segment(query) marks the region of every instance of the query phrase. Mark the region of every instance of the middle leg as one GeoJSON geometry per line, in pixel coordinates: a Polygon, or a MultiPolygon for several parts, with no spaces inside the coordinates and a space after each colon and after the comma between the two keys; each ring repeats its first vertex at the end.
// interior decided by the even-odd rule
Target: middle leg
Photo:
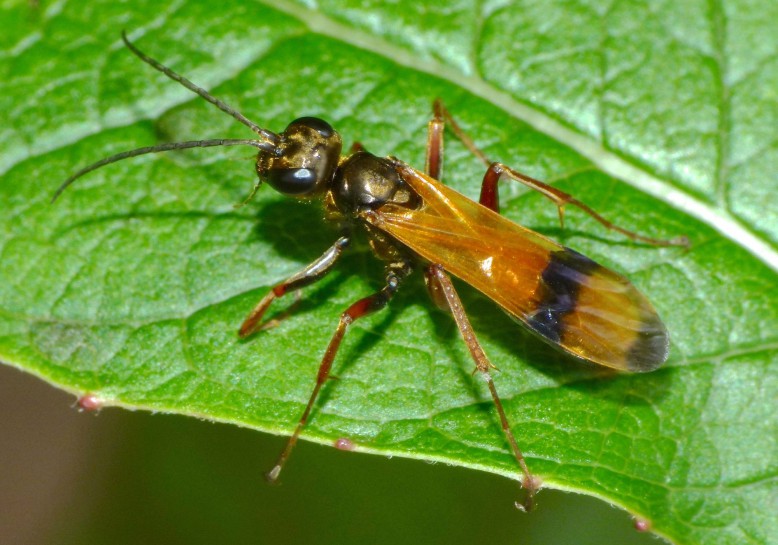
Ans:
{"type": "Polygon", "coordinates": [[[308,420],[321,388],[330,376],[331,368],[343,338],[347,329],[354,321],[384,308],[397,290],[402,280],[410,274],[411,268],[409,264],[402,264],[395,268],[390,268],[387,274],[385,287],[379,291],[358,301],[350,306],[342,313],[337,327],[325,352],[319,367],[315,384],[305,408],[292,435],[288,440],[275,465],[266,475],[268,481],[275,482],[278,478],[282,469],[308,420]]]}
{"type": "MultiPolygon", "coordinates": [[[[428,126],[427,155],[425,173],[435,179],[441,181],[443,160],[444,140],[444,130],[447,125],[457,137],[466,147],[470,151],[489,166],[491,162],[466,133],[461,128],[444,106],[442,100],[438,98],[433,102],[433,117],[428,126]]],[[[483,205],[499,213],[499,203],[496,184],[487,184],[485,176],[479,201],[483,205]]]]}

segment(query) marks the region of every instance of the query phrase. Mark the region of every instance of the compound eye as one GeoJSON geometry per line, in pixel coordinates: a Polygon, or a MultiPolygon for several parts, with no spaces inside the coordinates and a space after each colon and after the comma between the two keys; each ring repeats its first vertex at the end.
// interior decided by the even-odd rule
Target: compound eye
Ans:
{"type": "Polygon", "coordinates": [[[267,181],[273,188],[283,194],[291,196],[302,196],[310,192],[316,188],[317,184],[317,177],[314,170],[306,168],[273,168],[267,174],[267,181]]]}
{"type": "Polygon", "coordinates": [[[332,137],[335,132],[332,126],[322,119],[314,117],[301,117],[291,122],[289,126],[300,125],[313,129],[323,137],[328,138],[332,137]]]}

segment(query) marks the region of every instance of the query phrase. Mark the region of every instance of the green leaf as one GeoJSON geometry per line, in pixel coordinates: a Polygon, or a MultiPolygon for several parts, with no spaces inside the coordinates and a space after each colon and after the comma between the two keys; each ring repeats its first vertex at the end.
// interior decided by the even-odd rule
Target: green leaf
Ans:
{"type": "MultiPolygon", "coordinates": [[[[349,145],[357,140],[379,155],[396,155],[421,168],[431,101],[440,96],[485,153],[574,194],[620,225],[655,237],[690,236],[691,250],[633,245],[572,209],[560,231],[553,205],[517,185],[503,185],[503,213],[627,275],[655,303],[673,336],[671,358],[663,369],[643,376],[616,375],[572,361],[529,336],[478,294],[461,284],[462,298],[486,351],[501,371],[495,381],[531,469],[551,487],[597,495],[651,521],[653,530],[677,543],[767,543],[775,540],[778,331],[778,208],[773,204],[778,157],[778,44],[773,37],[777,8],[772,2],[592,3],[456,3],[437,8],[411,1],[382,5],[225,2],[217,5],[177,2],[21,4],[1,10],[0,173],[0,359],[76,394],[93,393],[105,404],[186,414],[287,435],[293,428],[310,392],[321,356],[344,307],[381,286],[382,270],[365,246],[356,248],[330,277],[307,290],[293,317],[244,343],[237,340],[235,329],[266,290],[317,257],[338,235],[315,206],[289,202],[265,187],[248,207],[233,210],[254,184],[253,165],[245,150],[210,149],[123,161],[92,173],[69,189],[54,206],[48,202],[60,181],[80,167],[109,154],[162,141],[247,136],[247,129],[132,57],[118,38],[124,27],[140,47],[272,130],[279,131],[293,118],[313,114],[331,121],[349,145]]],[[[325,443],[349,437],[361,451],[431,459],[518,477],[484,386],[470,376],[472,364],[451,319],[433,308],[419,279],[409,282],[387,310],[353,325],[334,365],[341,380],[327,384],[304,438],[325,443]]],[[[484,167],[448,136],[445,182],[475,198],[484,167]]]]}

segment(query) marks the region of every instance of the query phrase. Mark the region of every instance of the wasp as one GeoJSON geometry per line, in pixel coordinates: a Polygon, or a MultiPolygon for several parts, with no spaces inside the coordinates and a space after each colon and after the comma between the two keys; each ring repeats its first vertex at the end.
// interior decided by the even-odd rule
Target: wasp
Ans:
{"type": "Polygon", "coordinates": [[[579,253],[502,217],[499,212],[498,182],[507,177],[543,194],[557,206],[561,223],[566,205],[578,207],[606,227],[635,240],[655,245],[687,245],[684,237],[667,241],[648,238],[615,225],[572,196],[488,158],[454,120],[440,99],[435,101],[428,131],[426,166],[422,172],[393,157],[376,157],[357,143],[343,156],[341,135],[325,120],[313,117],[296,118],[280,134],[261,127],[192,82],[140,51],[122,32],[122,40],[135,56],[250,128],[258,137],[250,139],[215,139],[167,143],[135,149],[107,157],[76,172],[58,187],[52,201],[77,179],[98,168],[139,155],[191,148],[244,145],[258,149],[255,168],[258,178],[249,199],[264,182],[283,195],[297,199],[322,201],[326,220],[339,226],[342,234],[319,258],[269,291],[250,312],[237,333],[242,339],[277,322],[263,320],[268,308],[277,299],[316,282],[332,270],[358,230],[365,232],[373,254],[385,264],[385,283],[380,290],[351,304],[341,315],[330,342],[324,352],[310,397],[292,435],[266,478],[276,482],[314,408],[317,397],[328,378],[345,333],[351,324],[384,308],[413,271],[421,270],[433,302],[451,313],[476,366],[488,386],[504,435],[520,470],[526,495],[516,506],[530,511],[541,480],[532,475],[513,433],[493,379],[494,367],[479,343],[449,273],[477,289],[543,340],[575,357],[622,371],[645,372],[658,368],[668,357],[669,335],[652,304],[627,279],[579,253]],[[487,167],[477,203],[441,183],[444,128],[448,127],[487,167]]]}

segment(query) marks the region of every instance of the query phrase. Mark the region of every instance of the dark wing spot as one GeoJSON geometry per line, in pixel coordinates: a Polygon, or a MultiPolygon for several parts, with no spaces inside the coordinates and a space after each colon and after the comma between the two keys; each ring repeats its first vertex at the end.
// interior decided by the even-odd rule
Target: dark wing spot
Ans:
{"type": "Polygon", "coordinates": [[[538,305],[536,310],[528,319],[527,324],[535,331],[544,337],[555,343],[559,343],[564,331],[564,317],[575,310],[579,289],[586,281],[587,277],[600,267],[597,263],[583,255],[568,248],[550,253],[550,261],[541,275],[537,292],[538,296],[538,305]]]}
{"type": "Polygon", "coordinates": [[[665,327],[656,314],[644,316],[637,338],[633,342],[627,355],[626,360],[629,370],[635,372],[647,372],[656,369],[667,359],[669,350],[669,336],[665,327]]]}

